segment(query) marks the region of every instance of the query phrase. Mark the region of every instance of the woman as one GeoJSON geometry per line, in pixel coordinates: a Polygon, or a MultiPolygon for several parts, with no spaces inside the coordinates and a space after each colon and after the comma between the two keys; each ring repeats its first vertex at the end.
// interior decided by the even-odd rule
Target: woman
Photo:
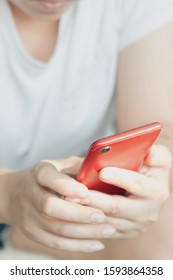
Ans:
{"type": "Polygon", "coordinates": [[[122,0],[83,0],[79,1],[65,0],[2,0],[0,14],[1,101],[0,105],[1,119],[0,123],[1,141],[0,212],[1,222],[16,225],[11,238],[15,244],[33,250],[43,251],[47,250],[58,258],[101,258],[105,259],[118,258],[173,258],[171,240],[173,229],[170,222],[172,218],[172,195],[169,195],[169,178],[171,158],[166,146],[172,151],[172,80],[173,56],[172,52],[173,38],[173,1],[122,0]],[[110,196],[96,192],[92,192],[73,178],[77,173],[83,160],[79,157],[84,155],[90,143],[103,136],[135,127],[152,121],[160,121],[165,126],[159,141],[162,145],[154,146],[139,173],[114,168],[101,171],[100,176],[102,180],[124,188],[132,194],[128,197],[110,196]],[[27,240],[25,236],[29,237],[35,244],[27,240]],[[71,199],[63,200],[62,195],[71,199]]]}

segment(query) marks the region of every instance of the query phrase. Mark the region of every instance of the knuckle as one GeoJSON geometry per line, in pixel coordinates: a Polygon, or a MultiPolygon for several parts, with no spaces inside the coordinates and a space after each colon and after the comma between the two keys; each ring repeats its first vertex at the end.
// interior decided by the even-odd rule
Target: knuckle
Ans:
{"type": "Polygon", "coordinates": [[[139,231],[139,232],[143,233],[147,232],[148,228],[145,226],[144,226],[140,228],[139,231]]]}
{"type": "Polygon", "coordinates": [[[45,175],[47,172],[47,164],[41,162],[39,163],[38,163],[35,169],[35,177],[38,183],[42,184],[44,180],[45,175]]]}
{"type": "Polygon", "coordinates": [[[45,196],[45,198],[43,198],[42,203],[42,213],[47,216],[52,216],[53,212],[53,208],[52,197],[48,196],[45,196]]]}
{"type": "Polygon", "coordinates": [[[108,234],[106,230],[105,232],[105,227],[104,226],[102,227],[98,226],[97,228],[96,226],[92,232],[92,238],[105,238],[110,237],[109,234],[109,232],[108,234]]]}
{"type": "Polygon", "coordinates": [[[120,208],[119,204],[114,204],[116,205],[109,205],[111,206],[107,209],[106,214],[110,216],[115,216],[119,214],[120,212],[120,208]]]}
{"type": "Polygon", "coordinates": [[[147,221],[147,225],[149,226],[157,222],[158,218],[158,215],[152,215],[147,221]]]}
{"type": "Polygon", "coordinates": [[[143,211],[141,216],[143,217],[141,221],[141,223],[142,227],[146,228],[150,226],[154,223],[157,222],[157,221],[159,217],[159,209],[158,205],[155,205],[153,208],[153,203],[150,204],[152,205],[150,205],[145,209],[143,211]]]}
{"type": "Polygon", "coordinates": [[[81,165],[83,160],[81,157],[73,156],[72,156],[68,158],[68,163],[69,167],[73,169],[74,170],[78,169],[81,165]]]}
{"type": "Polygon", "coordinates": [[[70,156],[68,159],[69,161],[74,162],[78,161],[79,159],[79,157],[75,156],[70,156]]]}
{"type": "Polygon", "coordinates": [[[68,231],[65,229],[67,229],[66,224],[60,223],[58,226],[58,230],[57,230],[59,235],[63,236],[67,236],[68,235],[68,231]]]}
{"type": "Polygon", "coordinates": [[[115,222],[115,224],[116,228],[120,230],[121,231],[123,231],[124,227],[124,221],[120,219],[117,219],[115,222]]]}
{"type": "Polygon", "coordinates": [[[141,176],[138,176],[138,173],[137,176],[135,178],[131,187],[131,193],[134,193],[134,189],[135,190],[143,189],[143,181],[141,180],[141,176]]]}
{"type": "Polygon", "coordinates": [[[49,201],[48,196],[46,192],[44,193],[40,196],[40,198],[39,205],[40,203],[39,208],[41,212],[41,213],[46,214],[45,212],[47,211],[47,205],[49,202],[48,203],[48,199],[49,201]]]}
{"type": "Polygon", "coordinates": [[[153,213],[151,214],[145,219],[144,224],[144,225],[149,226],[150,226],[154,223],[157,222],[158,218],[158,214],[153,213]]]}
{"type": "Polygon", "coordinates": [[[29,223],[25,222],[27,223],[24,223],[23,227],[23,231],[26,236],[30,239],[33,240],[34,238],[34,230],[33,232],[32,228],[29,223]]]}
{"type": "Polygon", "coordinates": [[[64,249],[63,244],[63,243],[58,237],[52,242],[51,242],[49,246],[51,249],[62,250],[64,249]]]}
{"type": "Polygon", "coordinates": [[[128,187],[128,193],[134,194],[135,195],[137,191],[137,195],[138,195],[140,188],[141,190],[143,189],[143,185],[144,183],[140,176],[137,173],[135,176],[131,175],[130,177],[129,175],[129,180],[126,181],[126,185],[125,182],[122,186],[122,188],[127,189],[127,185],[128,187]]]}
{"type": "Polygon", "coordinates": [[[54,244],[54,249],[60,250],[64,250],[65,249],[62,242],[59,241],[61,240],[56,240],[54,244]]]}
{"type": "Polygon", "coordinates": [[[76,166],[81,165],[84,159],[83,157],[76,156],[73,156],[69,157],[69,159],[71,163],[71,164],[76,166]]]}

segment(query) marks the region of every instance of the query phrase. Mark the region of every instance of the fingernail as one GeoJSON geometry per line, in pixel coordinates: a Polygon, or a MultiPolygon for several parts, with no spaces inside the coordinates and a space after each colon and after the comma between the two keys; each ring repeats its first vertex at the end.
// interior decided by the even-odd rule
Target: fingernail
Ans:
{"type": "Polygon", "coordinates": [[[90,218],[91,222],[97,223],[101,223],[105,221],[105,215],[101,213],[94,213],[92,214],[91,214],[90,218]]]}
{"type": "Polygon", "coordinates": [[[108,180],[114,177],[116,173],[116,171],[109,168],[106,168],[102,170],[100,174],[101,178],[104,179],[108,180]]]}
{"type": "Polygon", "coordinates": [[[112,226],[110,227],[111,226],[103,228],[102,232],[102,236],[104,237],[108,237],[113,236],[116,232],[116,231],[112,226]]]}
{"type": "Polygon", "coordinates": [[[101,243],[97,243],[99,242],[95,243],[89,246],[89,250],[90,252],[102,250],[104,249],[104,245],[101,243]]]}
{"type": "Polygon", "coordinates": [[[106,169],[106,170],[101,171],[100,175],[101,179],[105,180],[109,180],[113,175],[112,176],[112,172],[110,172],[110,171],[106,169]]]}
{"type": "Polygon", "coordinates": [[[86,188],[82,186],[82,188],[78,188],[80,189],[76,192],[75,196],[76,195],[81,198],[85,198],[88,197],[89,193],[89,190],[86,188]]]}

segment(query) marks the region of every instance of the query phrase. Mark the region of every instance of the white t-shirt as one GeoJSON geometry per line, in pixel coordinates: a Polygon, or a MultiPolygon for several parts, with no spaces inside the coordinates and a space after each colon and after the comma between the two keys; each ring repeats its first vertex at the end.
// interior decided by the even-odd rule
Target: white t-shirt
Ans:
{"type": "Polygon", "coordinates": [[[44,63],[34,58],[26,51],[18,34],[10,8],[6,0],[0,0],[0,167],[17,168],[24,168],[31,165],[41,159],[61,158],[67,156],[84,154],[90,143],[96,139],[115,132],[114,109],[114,94],[118,56],[120,51],[141,38],[155,29],[173,20],[173,0],[79,0],[70,6],[61,19],[57,46],[54,53],[49,62],[44,63]]]}

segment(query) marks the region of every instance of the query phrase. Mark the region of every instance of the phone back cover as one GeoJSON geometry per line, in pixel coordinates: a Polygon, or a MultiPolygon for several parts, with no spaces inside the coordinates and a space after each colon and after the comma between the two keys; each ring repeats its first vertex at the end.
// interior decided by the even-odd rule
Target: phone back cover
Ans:
{"type": "MultiPolygon", "coordinates": [[[[137,171],[139,170],[144,160],[148,153],[150,148],[158,136],[161,129],[156,129],[158,130],[151,131],[135,137],[131,137],[125,140],[123,138],[117,142],[113,143],[109,145],[110,149],[107,153],[103,153],[99,152],[106,146],[99,145],[99,140],[94,143],[91,147],[80,171],[76,179],[86,185],[89,189],[93,189],[99,191],[110,194],[125,194],[125,191],[122,189],[113,185],[107,184],[99,180],[98,175],[99,171],[105,167],[115,167],[137,171]]],[[[103,139],[100,141],[104,142],[103,139]]]]}

